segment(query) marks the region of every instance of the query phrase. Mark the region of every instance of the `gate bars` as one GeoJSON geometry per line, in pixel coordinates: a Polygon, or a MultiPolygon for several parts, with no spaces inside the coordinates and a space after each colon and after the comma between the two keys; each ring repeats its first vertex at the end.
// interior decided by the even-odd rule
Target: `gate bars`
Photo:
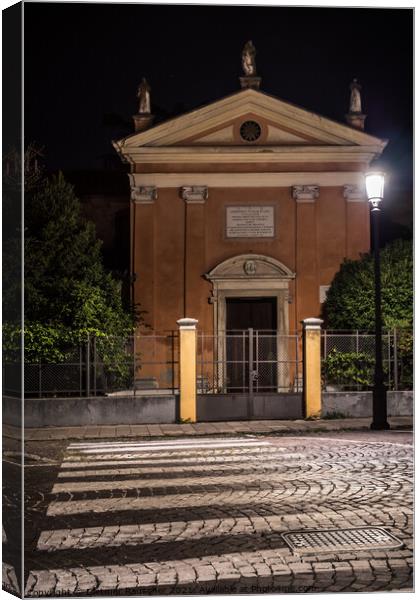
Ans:
{"type": "Polygon", "coordinates": [[[216,334],[210,334],[203,332],[198,332],[197,348],[197,393],[202,394],[233,393],[274,393],[296,391],[301,391],[302,371],[302,365],[300,347],[300,336],[296,334],[285,335],[271,330],[258,330],[250,328],[246,330],[233,330],[216,334]]]}

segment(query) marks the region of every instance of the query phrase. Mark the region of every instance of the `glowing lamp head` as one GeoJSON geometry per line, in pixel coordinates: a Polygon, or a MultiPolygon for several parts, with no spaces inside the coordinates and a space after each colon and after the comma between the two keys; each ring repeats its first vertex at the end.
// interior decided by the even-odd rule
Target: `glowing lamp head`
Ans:
{"type": "Polygon", "coordinates": [[[370,172],[365,174],[365,179],[366,191],[369,202],[372,204],[373,209],[378,209],[379,203],[383,200],[384,194],[384,188],[385,174],[382,172],[376,171],[374,172],[370,172]]]}

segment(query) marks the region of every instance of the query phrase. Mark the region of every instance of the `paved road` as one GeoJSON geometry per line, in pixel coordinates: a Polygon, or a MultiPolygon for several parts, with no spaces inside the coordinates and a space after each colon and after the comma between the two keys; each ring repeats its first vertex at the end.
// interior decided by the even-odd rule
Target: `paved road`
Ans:
{"type": "Polygon", "coordinates": [[[412,585],[412,451],[410,433],[366,434],[335,434],[292,437],[243,437],[147,441],[85,441],[68,444],[61,461],[27,469],[28,508],[26,594],[33,597],[43,595],[99,594],[117,590],[124,595],[145,593],[314,592],[364,591],[410,589],[412,585]],[[291,550],[280,534],[294,530],[331,529],[380,525],[399,538],[405,544],[396,550],[334,549],[314,554],[291,550]]]}

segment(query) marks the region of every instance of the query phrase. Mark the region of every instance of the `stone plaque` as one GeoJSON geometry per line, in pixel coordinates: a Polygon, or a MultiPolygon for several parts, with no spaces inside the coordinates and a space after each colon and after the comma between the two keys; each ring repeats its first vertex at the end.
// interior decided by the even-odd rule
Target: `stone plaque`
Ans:
{"type": "Polygon", "coordinates": [[[226,238],[273,238],[275,234],[274,227],[274,206],[228,206],[226,209],[226,238]]]}

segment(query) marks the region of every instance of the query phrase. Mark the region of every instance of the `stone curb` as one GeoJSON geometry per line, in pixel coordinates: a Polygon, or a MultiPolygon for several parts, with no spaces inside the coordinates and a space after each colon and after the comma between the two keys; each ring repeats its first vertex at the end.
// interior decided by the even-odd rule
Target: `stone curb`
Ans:
{"type": "MultiPolygon", "coordinates": [[[[349,418],[332,420],[321,419],[317,420],[275,421],[262,421],[195,423],[136,425],[119,425],[72,427],[60,427],[36,428],[26,429],[24,436],[26,441],[43,441],[81,439],[110,439],[139,438],[144,439],[175,438],[207,436],[258,435],[282,435],[310,433],[349,431],[365,431],[370,429],[371,418],[349,418]]],[[[413,417],[390,417],[389,422],[392,429],[413,430],[413,417]]],[[[21,438],[21,432],[19,428],[3,424],[3,436],[17,440],[21,438]]]]}

